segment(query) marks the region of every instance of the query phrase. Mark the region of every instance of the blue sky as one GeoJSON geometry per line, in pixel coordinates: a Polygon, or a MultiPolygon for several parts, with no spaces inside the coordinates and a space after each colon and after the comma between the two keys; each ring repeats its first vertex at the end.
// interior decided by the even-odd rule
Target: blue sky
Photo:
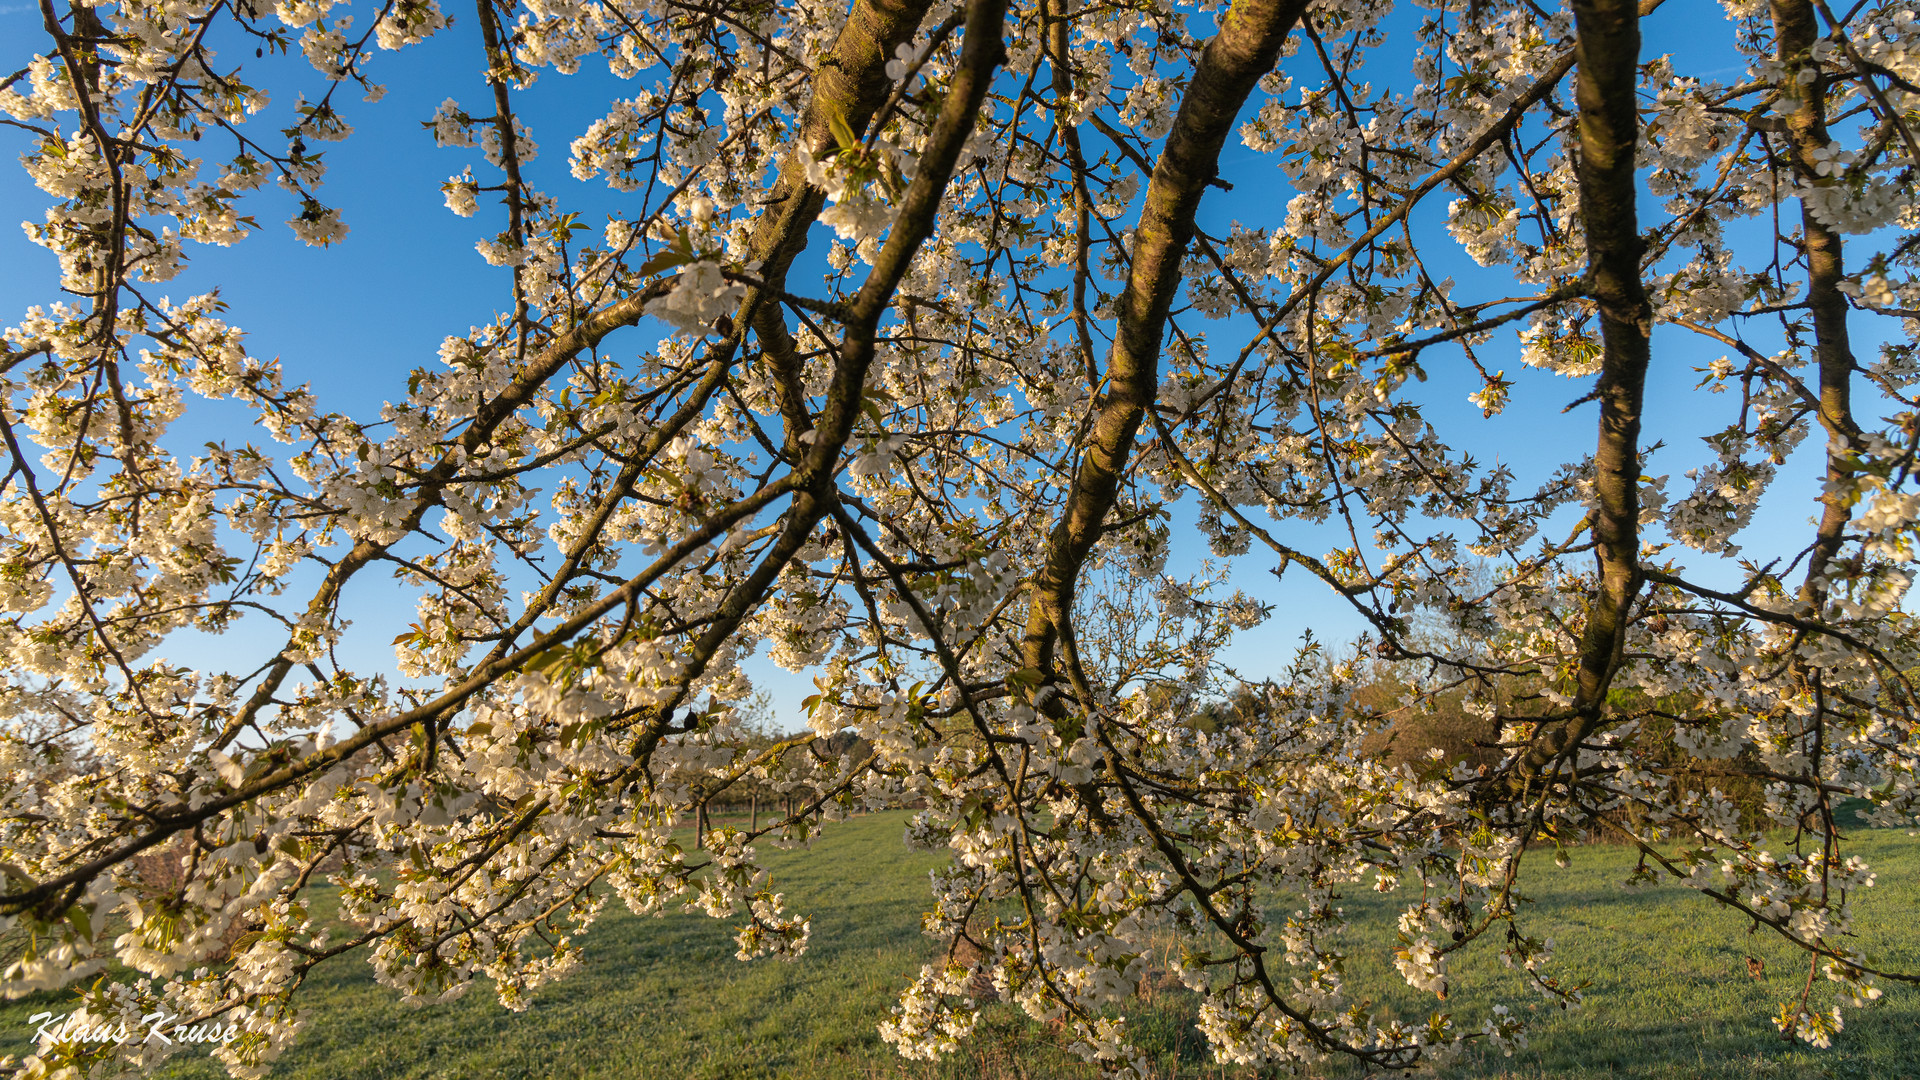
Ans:
{"type": "MultiPolygon", "coordinates": [[[[281,223],[299,210],[293,197],[277,190],[261,191],[248,208],[264,228],[234,249],[195,247],[189,269],[162,290],[177,300],[218,285],[256,353],[280,356],[292,382],[310,382],[327,410],[374,415],[383,401],[402,396],[408,370],[432,362],[442,337],[490,320],[505,291],[506,271],[485,265],[472,245],[499,227],[497,217],[457,218],[443,207],[439,184],[466,164],[468,151],[438,150],[421,124],[447,96],[483,112],[487,109],[472,16],[456,13],[456,26],[403,54],[378,53],[371,74],[390,90],[375,106],[346,95],[345,117],[357,130],[353,139],[325,146],[330,169],[322,198],[343,210],[351,230],[343,242],[325,251],[302,246],[281,223]]],[[[1518,380],[1508,412],[1488,422],[1465,397],[1478,386],[1458,352],[1428,355],[1430,421],[1484,461],[1509,462],[1525,484],[1592,443],[1594,406],[1559,412],[1588,386],[1523,369],[1510,334],[1480,350],[1484,362],[1518,380]]],[[[530,180],[593,223],[623,204],[604,184],[575,182],[567,171],[567,145],[612,98],[639,91],[588,64],[573,78],[547,73],[516,101],[541,147],[530,180]]],[[[1653,459],[1651,472],[1674,472],[1670,496],[1687,490],[1679,471],[1703,460],[1697,436],[1727,422],[1736,403],[1725,397],[1706,401],[1715,418],[1705,422],[1693,369],[1723,354],[1720,347],[1674,330],[1657,332],[1646,420],[1647,442],[1665,438],[1674,448],[1653,459]]],[[[1276,606],[1273,620],[1232,649],[1227,660],[1253,676],[1278,670],[1301,631],[1310,625],[1323,640],[1344,641],[1363,627],[1349,609],[1302,572],[1277,583],[1266,571],[1273,560],[1256,549],[1234,583],[1276,606]]],[[[1741,70],[1716,3],[1673,0],[1646,23],[1646,54],[1689,53],[1683,71],[1707,75],[1741,70]]],[[[1291,192],[1276,168],[1262,181],[1258,155],[1232,142],[1221,167],[1236,189],[1210,194],[1201,216],[1208,231],[1224,233],[1229,223],[1278,226],[1291,192]]],[[[28,306],[56,300],[53,258],[13,228],[0,230],[0,311],[10,323],[28,306]]],[[[353,636],[360,666],[392,669],[384,642],[414,617],[411,600],[370,580],[349,596],[349,611],[365,632],[353,636]]],[[[1774,535],[1795,535],[1814,507],[1817,436],[1787,468],[1748,536],[1758,550],[1774,535]]],[[[0,74],[20,68],[41,43],[36,9],[12,2],[0,8],[0,74]]],[[[238,409],[190,409],[171,440],[181,450],[211,439],[245,439],[238,409]]],[[[47,200],[15,166],[0,171],[0,208],[10,221],[39,217],[47,200]]],[[[301,91],[315,98],[325,84],[298,60],[274,63],[266,80],[279,115],[301,91]]],[[[797,700],[813,690],[810,679],[758,664],[754,674],[777,696],[783,719],[797,724],[797,700]]],[[[1435,272],[1494,287],[1501,275],[1478,270],[1440,234],[1435,272]]],[[[1316,552],[1340,540],[1334,531],[1287,526],[1289,540],[1316,552]]],[[[1216,347],[1246,339],[1251,323],[1205,324],[1216,347]]],[[[233,634],[226,641],[182,643],[175,658],[240,646],[233,634]]],[[[1206,553],[1189,538],[1173,567],[1194,567],[1206,553]]],[[[0,128],[11,156],[27,148],[23,132],[0,128]]],[[[1447,200],[1437,196],[1421,215],[1432,232],[1447,200]]],[[[651,344],[631,335],[622,347],[651,344]]],[[[1191,502],[1178,520],[1191,521],[1191,502]]]]}

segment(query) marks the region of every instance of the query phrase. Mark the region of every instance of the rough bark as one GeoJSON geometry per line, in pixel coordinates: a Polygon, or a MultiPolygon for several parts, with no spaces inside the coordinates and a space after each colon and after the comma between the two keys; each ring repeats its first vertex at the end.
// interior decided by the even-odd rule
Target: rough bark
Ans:
{"type": "MultiPolygon", "coordinates": [[[[996,72],[1006,57],[1003,30],[1008,0],[977,0],[968,6],[960,64],[949,85],[946,99],[917,167],[915,178],[900,198],[893,225],[868,277],[847,305],[840,353],[823,409],[793,477],[794,496],[777,535],[758,566],[722,601],[687,657],[677,693],[662,705],[660,717],[669,715],[749,613],[763,600],[776,578],[807,541],[812,529],[835,505],[835,466],[859,416],[868,372],[876,353],[879,324],[921,245],[933,234],[939,207],[996,72]]],[[[643,762],[665,729],[655,724],[636,749],[635,757],[643,762]]]]}
{"type": "MultiPolygon", "coordinates": [[[[1838,287],[1844,279],[1843,242],[1838,233],[1817,219],[1802,199],[1802,240],[1808,267],[1807,303],[1812,316],[1819,377],[1819,418],[1829,437],[1823,510],[1801,595],[1817,612],[1827,593],[1826,571],[1841,547],[1843,530],[1851,517],[1845,490],[1852,472],[1847,463],[1848,444],[1857,431],[1850,411],[1850,383],[1855,364],[1849,341],[1846,298],[1838,287]]],[[[1792,75],[1807,67],[1816,71],[1813,81],[1800,84],[1800,96],[1785,120],[1789,159],[1802,185],[1838,182],[1818,175],[1813,153],[1830,145],[1826,121],[1827,84],[1809,54],[1818,36],[1816,13],[1810,0],[1774,0],[1771,7],[1778,59],[1792,75]]]]}
{"type": "Polygon", "coordinates": [[[1598,310],[1603,347],[1602,368],[1595,391],[1601,412],[1594,464],[1595,503],[1593,525],[1598,577],[1580,646],[1573,717],[1544,731],[1523,760],[1522,772],[1531,775],[1574,748],[1597,724],[1622,653],[1632,605],[1644,579],[1639,568],[1639,445],[1645,378],[1650,358],[1651,307],[1641,277],[1642,238],[1637,226],[1635,160],[1638,131],[1635,98],[1640,46],[1639,13],[1632,0],[1584,0],[1575,3],[1578,125],[1578,178],[1589,263],[1587,294],[1598,310]]]}
{"type": "MultiPolygon", "coordinates": [[[[750,246],[755,259],[761,261],[760,278],[772,288],[780,288],[794,259],[806,247],[808,230],[824,207],[825,193],[807,182],[799,150],[819,158],[836,146],[830,119],[838,114],[856,136],[863,135],[892,88],[885,68],[898,46],[911,40],[930,6],[929,0],[863,0],[855,6],[830,56],[820,65],[812,96],[767,204],[772,208],[759,222],[750,246]]],[[[751,295],[744,306],[772,373],[778,407],[784,421],[787,452],[797,455],[800,435],[812,427],[801,388],[800,358],[778,303],[765,303],[760,295],[751,295]]]]}
{"type": "Polygon", "coordinates": [[[1032,598],[1022,646],[1022,662],[1049,682],[1057,678],[1057,648],[1067,625],[1080,570],[1102,533],[1143,417],[1159,384],[1158,359],[1171,305],[1180,284],[1180,266],[1194,233],[1194,217],[1208,183],[1215,177],[1221,148],[1259,79],[1275,67],[1283,41],[1308,6],[1306,0],[1243,0],[1228,11],[1217,34],[1205,48],[1152,174],[1133,245],[1130,276],[1115,304],[1117,329],[1106,372],[1107,386],[1061,516],[1050,537],[1045,562],[1032,583],[1032,598]]]}

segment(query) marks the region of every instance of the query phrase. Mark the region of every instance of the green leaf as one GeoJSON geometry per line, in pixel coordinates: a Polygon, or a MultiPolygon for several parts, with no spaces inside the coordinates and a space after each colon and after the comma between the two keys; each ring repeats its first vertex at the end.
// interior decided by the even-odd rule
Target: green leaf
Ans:
{"type": "Polygon", "coordinates": [[[851,152],[858,147],[858,139],[845,118],[838,109],[830,109],[828,117],[829,128],[841,151],[851,152]]]}
{"type": "Polygon", "coordinates": [[[669,249],[656,254],[641,265],[638,272],[642,276],[651,276],[666,270],[676,268],[693,261],[692,254],[673,249],[669,249]]]}
{"type": "Polygon", "coordinates": [[[1009,675],[1006,680],[1009,685],[1015,687],[1032,687],[1037,686],[1044,680],[1044,674],[1037,669],[1029,667],[1021,669],[1009,675]]]}
{"type": "Polygon", "coordinates": [[[570,653],[570,647],[564,644],[552,646],[537,653],[528,659],[523,669],[529,671],[545,672],[559,664],[570,653]]]}

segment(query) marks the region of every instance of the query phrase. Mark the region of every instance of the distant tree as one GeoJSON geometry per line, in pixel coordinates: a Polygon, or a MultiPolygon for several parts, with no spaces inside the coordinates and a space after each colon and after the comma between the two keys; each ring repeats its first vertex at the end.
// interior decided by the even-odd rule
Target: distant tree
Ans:
{"type": "MultiPolygon", "coordinates": [[[[809,931],[756,862],[756,842],[800,843],[847,811],[920,801],[908,839],[952,851],[925,922],[942,939],[998,913],[963,963],[926,967],[882,1030],[909,1057],[950,1052],[973,1026],[981,978],[1108,1068],[1133,1063],[1123,1003],[1167,936],[1219,1062],[1281,1065],[1335,1055],[1394,1070],[1524,1038],[1523,1010],[1391,1020],[1344,967],[1342,889],[1406,890],[1397,971],[1444,1000],[1455,952],[1498,947],[1531,992],[1578,1001],[1513,901],[1529,850],[1608,819],[1645,855],[1644,874],[1679,881],[1805,950],[1809,990],[1780,1008],[1781,1030],[1822,1046],[1891,972],[1853,946],[1853,901],[1873,872],[1843,849],[1836,802],[1870,798],[1877,823],[1911,822],[1919,798],[1912,581],[1920,312],[1920,20],[1904,1],[1576,0],[1569,9],[1445,0],[1398,19],[1384,0],[545,2],[476,1],[473,64],[435,66],[451,96],[425,124],[464,164],[442,187],[501,281],[496,319],[449,335],[372,416],[334,413],[243,333],[218,295],[163,296],[194,244],[245,242],[272,186],[293,193],[292,231],[325,246],[349,227],[321,184],[373,74],[451,21],[437,2],[110,0],[42,8],[41,53],[0,92],[27,171],[53,203],[27,231],[59,260],[58,280],[3,340],[0,708],[0,865],[9,993],[68,985],[116,961],[140,975],[84,992],[92,1017],[221,1019],[244,1033],[216,1051],[236,1076],[259,1076],[300,1030],[296,987],[317,964],[364,946],[378,978],[411,1002],[447,1000],[484,978],[511,1009],[580,962],[582,932],[614,895],[638,913],[683,903],[739,922],[739,955],[799,955],[809,931]],[[1175,522],[1195,520],[1222,567],[1312,576],[1370,624],[1375,658],[1404,663],[1414,697],[1453,695],[1500,733],[1497,765],[1393,766],[1368,749],[1381,727],[1360,667],[1301,656],[1287,677],[1244,688],[1218,656],[1266,612],[1166,571],[1175,522]],[[545,148],[625,200],[604,228],[543,189],[527,86],[593,61],[633,91],[545,148]],[[759,650],[818,679],[807,733],[768,743],[742,725],[743,661],[759,650]],[[1684,484],[1656,475],[1641,427],[1650,374],[1689,367],[1687,342],[1715,354],[1681,413],[1684,484]],[[1536,486],[1474,456],[1474,422],[1451,417],[1466,391],[1482,413],[1541,410],[1536,486]],[[1802,536],[1740,534],[1808,434],[1817,522],[1802,536]],[[759,827],[682,831],[715,792],[762,776],[793,803],[759,827]],[[1661,751],[1671,743],[1765,785],[1765,832],[1661,751]],[[418,597],[412,626],[366,620],[346,598],[381,577],[418,597]],[[1546,402],[1487,361],[1516,329],[1523,363],[1570,380],[1546,402]],[[1256,192],[1259,220],[1205,228],[1200,210],[1223,188],[1256,192]],[[1701,50],[1645,56],[1641,19],[1673,20],[1701,50]],[[316,926],[305,895],[334,881],[351,936],[316,926]],[[392,646],[392,667],[349,664],[351,633],[392,646]],[[181,662],[191,632],[226,635],[219,661],[181,662]],[[181,874],[157,889],[142,859],[179,852],[181,874]],[[1464,628],[1440,644],[1411,632],[1425,612],[1464,628]],[[1507,709],[1496,688],[1523,679],[1540,707],[1507,709]],[[1195,710],[1239,695],[1233,723],[1196,723],[1195,710]],[[1686,693],[1659,740],[1647,708],[1686,693]],[[1724,24],[1741,71],[1703,47],[1724,24]],[[297,95],[294,47],[319,79],[297,95]]],[[[177,1046],[43,1041],[29,1073],[144,1071],[177,1046]]],[[[375,311],[315,311],[352,341],[381,333],[375,311]]]]}

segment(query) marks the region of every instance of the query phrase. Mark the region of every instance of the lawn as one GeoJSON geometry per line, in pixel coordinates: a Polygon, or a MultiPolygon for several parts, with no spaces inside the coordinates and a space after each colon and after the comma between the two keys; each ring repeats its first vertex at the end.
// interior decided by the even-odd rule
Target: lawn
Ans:
{"type": "MultiPolygon", "coordinates": [[[[798,963],[734,961],[729,925],[692,914],[639,919],[614,906],[588,937],[585,970],[541,992],[525,1014],[508,1013],[482,988],[452,1004],[415,1010],[400,1007],[359,962],[323,970],[303,990],[312,1026],[272,1075],[301,1080],[720,1077],[1079,1077],[1091,1075],[1059,1051],[1059,1036],[1004,1005],[992,1007],[979,1035],[954,1059],[935,1065],[898,1060],[873,1030],[902,984],[935,950],[917,928],[934,855],[906,851],[900,841],[904,814],[879,814],[832,827],[810,852],[769,853],[781,889],[814,919],[811,951],[798,963]]],[[[1633,859],[1623,848],[1577,849],[1567,870],[1540,859],[1523,882],[1534,904],[1525,928],[1557,939],[1557,969],[1593,981],[1584,1010],[1539,1016],[1532,1044],[1511,1058],[1476,1053],[1442,1072],[1457,1077],[1801,1078],[1920,1080],[1920,988],[1892,986],[1875,1009],[1849,1011],[1841,1041],[1827,1052],[1781,1043],[1767,1016],[1805,983],[1806,967],[1765,933],[1749,936],[1740,920],[1697,896],[1671,888],[1629,891],[1619,885],[1633,859]],[[1749,977],[1747,956],[1764,961],[1765,977],[1749,977]]],[[[1860,832],[1855,850],[1877,865],[1880,883],[1860,904],[1870,955],[1901,970],[1920,970],[1920,845],[1901,832],[1860,832]]],[[[1167,1077],[1249,1076],[1212,1065],[1190,1023],[1194,999],[1181,991],[1162,991],[1135,1012],[1135,1027],[1167,1077]]],[[[1368,894],[1345,901],[1357,920],[1352,974],[1408,1018],[1423,1017],[1434,1006],[1388,975],[1384,946],[1391,938],[1390,902],[1368,894]]],[[[1526,996],[1487,948],[1458,966],[1449,1009],[1475,1025],[1496,1000],[1526,1008],[1526,996]]],[[[0,1009],[0,1056],[28,1050],[29,1012],[67,1007],[43,1000],[0,1009]]],[[[225,1075],[204,1057],[189,1051],[159,1075],[180,1080],[225,1075]]],[[[1358,1075],[1331,1064],[1316,1076],[1358,1075]]]]}

